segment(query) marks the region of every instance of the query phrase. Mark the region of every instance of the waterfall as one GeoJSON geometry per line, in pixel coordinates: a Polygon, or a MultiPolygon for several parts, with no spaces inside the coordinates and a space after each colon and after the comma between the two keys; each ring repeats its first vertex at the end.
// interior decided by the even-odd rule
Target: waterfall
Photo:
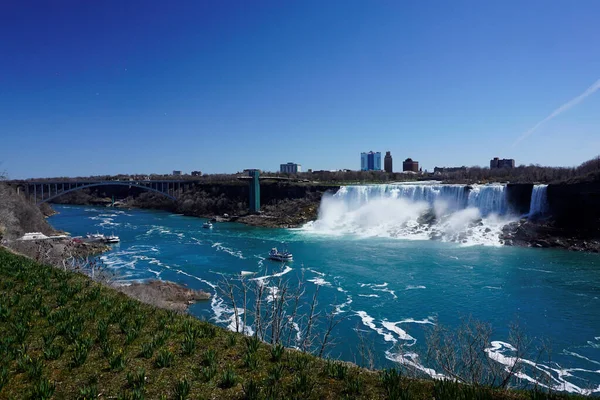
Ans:
{"type": "Polygon", "coordinates": [[[534,185],[532,192],[530,206],[529,214],[528,214],[530,218],[547,214],[548,210],[547,193],[547,189],[548,185],[544,185],[534,185]]]}
{"type": "Polygon", "coordinates": [[[390,237],[408,239],[431,239],[460,242],[466,244],[500,244],[499,236],[502,228],[510,218],[505,185],[496,184],[467,186],[434,182],[342,186],[333,196],[325,196],[321,203],[318,220],[304,225],[304,231],[321,234],[390,237]]]}

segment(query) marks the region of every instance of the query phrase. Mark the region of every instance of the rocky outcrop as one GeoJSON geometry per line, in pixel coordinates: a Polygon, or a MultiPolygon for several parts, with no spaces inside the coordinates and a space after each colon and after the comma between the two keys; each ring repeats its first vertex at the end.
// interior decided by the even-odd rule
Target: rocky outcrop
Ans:
{"type": "Polygon", "coordinates": [[[151,280],[146,282],[134,283],[130,285],[117,287],[117,289],[125,294],[148,304],[154,305],[161,308],[177,311],[185,311],[189,305],[193,304],[198,301],[210,299],[210,294],[203,291],[190,289],[176,283],[167,281],[151,280]]]}
{"type": "Polygon", "coordinates": [[[514,246],[545,248],[557,248],[566,249],[574,251],[600,252],[600,238],[581,235],[581,233],[576,231],[570,231],[556,225],[556,223],[550,219],[533,221],[526,219],[522,219],[504,226],[501,237],[505,245],[514,246]]]}

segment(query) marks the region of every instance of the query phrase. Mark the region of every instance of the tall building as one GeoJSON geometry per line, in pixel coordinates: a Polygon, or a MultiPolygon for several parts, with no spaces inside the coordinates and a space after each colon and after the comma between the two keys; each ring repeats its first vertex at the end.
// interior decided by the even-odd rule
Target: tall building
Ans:
{"type": "Polygon", "coordinates": [[[407,158],[403,163],[403,171],[405,172],[410,171],[415,172],[419,172],[419,165],[418,161],[413,161],[411,158],[407,158]]]}
{"type": "Polygon", "coordinates": [[[371,151],[367,153],[361,153],[361,171],[381,171],[381,152],[376,152],[371,151]]]}
{"type": "Polygon", "coordinates": [[[386,154],[384,158],[384,168],[385,172],[390,173],[394,172],[393,171],[392,158],[391,153],[390,151],[386,151],[386,154]]]}
{"type": "Polygon", "coordinates": [[[490,169],[512,168],[516,167],[515,166],[515,160],[513,159],[500,159],[496,157],[490,161],[490,169]]]}
{"type": "Polygon", "coordinates": [[[300,172],[302,172],[301,165],[295,163],[289,162],[285,164],[280,164],[280,172],[283,173],[296,174],[300,172]]]}

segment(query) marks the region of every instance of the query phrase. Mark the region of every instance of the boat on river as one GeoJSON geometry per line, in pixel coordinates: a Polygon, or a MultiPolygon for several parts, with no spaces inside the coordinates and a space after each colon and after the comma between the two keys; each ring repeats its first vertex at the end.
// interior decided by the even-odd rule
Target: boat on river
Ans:
{"type": "Polygon", "coordinates": [[[289,261],[293,261],[293,254],[288,251],[279,252],[276,248],[272,248],[270,252],[269,253],[269,259],[276,261],[280,261],[282,262],[289,261]]]}
{"type": "Polygon", "coordinates": [[[211,229],[213,228],[213,224],[210,222],[208,221],[206,222],[201,226],[206,229],[211,229]]]}
{"type": "Polygon", "coordinates": [[[120,242],[120,238],[117,236],[113,234],[112,235],[106,236],[104,240],[105,243],[118,243],[120,242]]]}

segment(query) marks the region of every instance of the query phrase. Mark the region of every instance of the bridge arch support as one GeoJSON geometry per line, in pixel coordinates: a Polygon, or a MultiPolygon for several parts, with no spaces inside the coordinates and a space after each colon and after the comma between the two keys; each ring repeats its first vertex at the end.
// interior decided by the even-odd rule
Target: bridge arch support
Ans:
{"type": "MultiPolygon", "coordinates": [[[[41,205],[65,194],[88,188],[92,187],[103,186],[120,186],[135,187],[140,188],[147,191],[157,193],[162,195],[174,201],[178,199],[169,193],[155,188],[150,185],[152,184],[145,185],[137,183],[131,182],[109,181],[103,181],[101,182],[95,182],[81,185],[77,185],[74,187],[60,191],[54,192],[56,193],[50,195],[48,198],[44,198],[40,201],[35,200],[37,205],[41,205]]],[[[36,183],[33,185],[38,185],[41,183],[36,183]]]]}

